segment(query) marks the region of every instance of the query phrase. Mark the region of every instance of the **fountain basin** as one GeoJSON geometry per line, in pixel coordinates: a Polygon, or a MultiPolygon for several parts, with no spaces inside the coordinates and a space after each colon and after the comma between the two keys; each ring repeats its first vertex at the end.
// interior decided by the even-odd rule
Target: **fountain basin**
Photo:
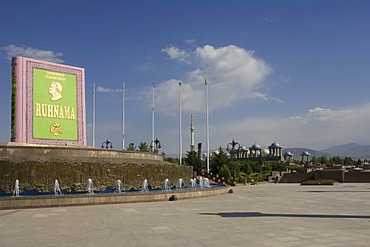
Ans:
{"type": "Polygon", "coordinates": [[[0,197],[0,210],[9,209],[37,208],[48,207],[82,206],[89,205],[113,204],[128,203],[148,202],[163,201],[168,201],[172,195],[176,195],[177,200],[187,199],[201,197],[222,195],[227,193],[231,186],[223,185],[216,186],[212,186],[211,188],[194,190],[194,189],[181,190],[163,191],[138,192],[116,193],[106,193],[84,194],[65,194],[56,196],[54,195],[39,195],[31,196],[9,197],[0,197]]]}

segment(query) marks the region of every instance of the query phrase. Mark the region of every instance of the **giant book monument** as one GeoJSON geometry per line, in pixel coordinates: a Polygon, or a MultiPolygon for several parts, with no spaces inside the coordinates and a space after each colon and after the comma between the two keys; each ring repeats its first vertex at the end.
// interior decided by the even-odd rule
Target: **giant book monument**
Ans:
{"type": "Polygon", "coordinates": [[[12,91],[11,126],[11,141],[15,142],[35,144],[46,144],[65,145],[86,146],[86,141],[85,90],[85,72],[84,68],[48,62],[22,57],[14,57],[12,60],[12,91]]]}

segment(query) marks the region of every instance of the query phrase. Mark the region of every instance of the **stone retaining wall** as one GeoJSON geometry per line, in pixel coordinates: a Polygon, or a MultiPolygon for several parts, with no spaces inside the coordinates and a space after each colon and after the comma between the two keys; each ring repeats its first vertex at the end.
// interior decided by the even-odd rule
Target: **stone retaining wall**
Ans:
{"type": "Polygon", "coordinates": [[[346,172],[344,178],[344,182],[349,183],[370,183],[370,172],[346,172]]]}
{"type": "Polygon", "coordinates": [[[89,147],[77,147],[38,145],[10,143],[0,145],[0,190],[11,192],[14,188],[14,181],[18,178],[21,191],[28,190],[36,190],[42,192],[53,191],[55,178],[58,180],[62,191],[87,191],[87,179],[90,178],[94,181],[93,190],[104,190],[107,188],[114,188],[116,180],[120,179],[126,189],[140,189],[144,179],[148,180],[149,186],[153,188],[162,187],[165,179],[169,178],[171,185],[177,185],[178,179],[182,178],[186,185],[188,184],[193,175],[193,167],[165,162],[162,156],[158,154],[97,149],[89,147]]]}
{"type": "Polygon", "coordinates": [[[344,177],[347,176],[346,172],[345,172],[341,170],[334,171],[336,170],[330,171],[320,170],[314,172],[315,176],[314,175],[314,180],[332,179],[338,182],[344,182],[344,177]]]}
{"type": "Polygon", "coordinates": [[[301,183],[307,180],[314,180],[331,179],[343,183],[370,183],[370,172],[350,172],[338,170],[338,171],[331,170],[325,171],[327,170],[321,170],[308,173],[285,173],[279,181],[279,183],[301,183]]]}
{"type": "Polygon", "coordinates": [[[312,179],[314,175],[310,173],[284,173],[279,181],[279,183],[300,183],[306,180],[311,179],[312,179]]]}

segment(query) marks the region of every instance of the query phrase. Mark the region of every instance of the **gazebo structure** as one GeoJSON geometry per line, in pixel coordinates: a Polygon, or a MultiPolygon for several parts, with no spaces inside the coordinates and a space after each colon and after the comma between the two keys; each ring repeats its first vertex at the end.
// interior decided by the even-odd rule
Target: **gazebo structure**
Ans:
{"type": "Polygon", "coordinates": [[[290,151],[286,151],[284,154],[284,160],[287,162],[291,162],[293,159],[293,155],[290,151]]]}
{"type": "Polygon", "coordinates": [[[275,157],[279,157],[283,156],[282,152],[283,148],[279,143],[275,142],[274,142],[268,147],[270,152],[270,156],[275,157]]]}
{"type": "Polygon", "coordinates": [[[276,159],[281,160],[282,160],[282,149],[283,147],[275,141],[276,142],[273,142],[269,147],[268,145],[269,152],[269,156],[276,159]]]}
{"type": "Polygon", "coordinates": [[[247,147],[245,146],[241,146],[240,149],[236,150],[238,151],[237,154],[237,159],[247,159],[248,157],[249,151],[247,147]]]}
{"type": "Polygon", "coordinates": [[[262,147],[258,144],[256,143],[252,145],[249,149],[250,157],[252,158],[256,158],[262,156],[262,147]]]}
{"type": "Polygon", "coordinates": [[[308,163],[309,161],[309,157],[312,155],[307,151],[305,151],[300,154],[302,158],[301,162],[303,163],[304,162],[308,163]]]}

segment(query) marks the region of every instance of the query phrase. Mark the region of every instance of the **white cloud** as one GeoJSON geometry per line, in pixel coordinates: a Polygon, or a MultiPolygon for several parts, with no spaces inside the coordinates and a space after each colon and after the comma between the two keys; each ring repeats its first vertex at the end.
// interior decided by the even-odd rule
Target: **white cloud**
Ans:
{"type": "Polygon", "coordinates": [[[190,56],[187,52],[176,47],[166,47],[168,48],[161,49],[161,51],[167,54],[171,59],[178,60],[182,62],[185,62],[188,57],[190,56]]]}
{"type": "Polygon", "coordinates": [[[311,118],[312,119],[324,121],[328,121],[333,120],[333,119],[337,121],[342,119],[348,116],[350,116],[351,111],[354,111],[352,110],[346,110],[334,111],[328,108],[324,108],[316,107],[314,109],[310,109],[307,116],[311,118]]]}
{"type": "MultiPolygon", "coordinates": [[[[260,92],[265,78],[273,71],[263,60],[256,57],[253,51],[248,51],[240,47],[232,45],[217,48],[210,45],[206,45],[202,47],[198,47],[193,51],[188,52],[175,47],[168,47],[161,50],[173,59],[179,61],[191,61],[197,68],[187,73],[187,78],[185,78],[182,90],[183,108],[184,111],[200,112],[205,110],[205,93],[204,78],[207,76],[209,84],[209,102],[210,110],[218,108],[229,107],[241,99],[252,98],[258,98],[264,100],[273,100],[277,102],[282,102],[281,100],[271,97],[265,93],[260,92]]],[[[169,113],[173,113],[177,111],[179,98],[177,80],[168,80],[158,85],[156,91],[156,103],[163,106],[160,111],[169,113]]]]}
{"type": "Polygon", "coordinates": [[[264,21],[267,22],[276,22],[279,20],[275,17],[269,18],[265,17],[267,18],[264,18],[264,21]]]}
{"type": "Polygon", "coordinates": [[[122,89],[116,89],[106,88],[99,86],[96,88],[96,92],[105,93],[120,92],[122,92],[122,89]]]}
{"type": "Polygon", "coordinates": [[[195,42],[195,40],[193,39],[189,39],[185,40],[185,43],[189,45],[193,45],[195,42]]]}
{"type": "Polygon", "coordinates": [[[284,101],[278,98],[274,97],[271,96],[265,93],[257,92],[255,92],[249,97],[254,98],[252,97],[264,100],[268,101],[266,100],[274,101],[278,103],[284,103],[284,101]]]}
{"type": "Polygon", "coordinates": [[[11,44],[11,45],[0,47],[0,50],[4,51],[6,55],[7,59],[9,59],[9,60],[13,57],[18,56],[22,56],[30,58],[42,60],[51,62],[62,63],[65,61],[59,57],[62,57],[63,55],[61,52],[47,51],[24,46],[18,46],[11,44]]]}

